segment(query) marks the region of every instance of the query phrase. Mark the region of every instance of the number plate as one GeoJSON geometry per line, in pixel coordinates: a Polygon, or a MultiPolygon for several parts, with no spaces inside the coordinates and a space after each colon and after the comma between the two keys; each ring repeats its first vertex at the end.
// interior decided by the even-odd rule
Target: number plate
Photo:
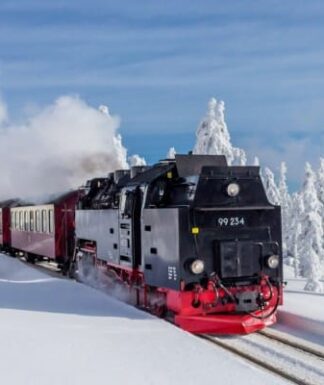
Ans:
{"type": "Polygon", "coordinates": [[[217,220],[217,225],[223,227],[230,227],[243,226],[247,223],[246,222],[244,217],[219,217],[217,220]]]}

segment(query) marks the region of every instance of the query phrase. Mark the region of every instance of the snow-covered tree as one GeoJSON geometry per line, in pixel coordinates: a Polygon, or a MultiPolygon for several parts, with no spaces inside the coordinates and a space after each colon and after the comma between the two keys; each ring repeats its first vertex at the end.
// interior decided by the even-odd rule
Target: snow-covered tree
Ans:
{"type": "Polygon", "coordinates": [[[176,151],[174,147],[171,147],[168,152],[166,156],[166,159],[174,159],[176,154],[176,151]]]}
{"type": "Polygon", "coordinates": [[[232,146],[230,137],[225,120],[224,115],[225,106],[223,101],[218,101],[213,98],[209,101],[207,114],[200,124],[196,132],[196,143],[193,150],[194,155],[195,154],[225,155],[229,165],[233,164],[246,165],[246,156],[244,150],[232,146]]]}
{"type": "Polygon", "coordinates": [[[255,156],[253,161],[253,165],[256,166],[260,166],[260,161],[258,157],[256,156],[255,156]]]}
{"type": "Polygon", "coordinates": [[[320,166],[317,173],[317,189],[319,198],[322,204],[324,204],[324,158],[320,158],[320,166]]]}
{"type": "Polygon", "coordinates": [[[287,180],[286,174],[287,170],[286,164],[282,161],[280,168],[280,175],[278,188],[279,188],[280,201],[282,216],[283,243],[283,253],[285,258],[292,254],[289,245],[291,225],[290,226],[291,203],[291,198],[288,191],[287,180]]]}
{"type": "Polygon", "coordinates": [[[299,245],[299,240],[301,233],[301,224],[299,223],[298,222],[294,228],[293,235],[292,239],[293,239],[292,249],[293,255],[293,262],[294,272],[295,278],[299,277],[300,273],[300,264],[299,245]]]}
{"type": "Polygon", "coordinates": [[[317,173],[317,178],[316,187],[318,195],[319,201],[321,202],[322,206],[321,214],[323,227],[324,225],[324,158],[320,158],[320,166],[317,173]]]}
{"type": "Polygon", "coordinates": [[[263,174],[264,184],[267,196],[269,200],[272,204],[279,205],[281,200],[280,199],[280,195],[279,190],[275,182],[273,173],[270,169],[266,167],[263,174]]]}
{"type": "Polygon", "coordinates": [[[291,199],[291,209],[289,217],[290,227],[288,237],[288,249],[290,253],[291,264],[294,268],[295,277],[300,277],[300,251],[303,246],[303,240],[301,236],[302,231],[300,222],[302,217],[304,214],[304,206],[302,194],[294,193],[291,199]]]}
{"type": "Polygon", "coordinates": [[[321,204],[318,198],[316,188],[316,180],[315,175],[309,163],[307,163],[305,169],[305,179],[302,190],[302,195],[304,206],[304,214],[301,220],[301,238],[302,244],[300,252],[301,256],[301,271],[303,276],[307,278],[307,282],[305,288],[307,290],[319,292],[323,292],[323,286],[320,281],[321,277],[321,264],[320,259],[324,253],[322,240],[324,235],[321,215],[320,217],[321,204]]]}

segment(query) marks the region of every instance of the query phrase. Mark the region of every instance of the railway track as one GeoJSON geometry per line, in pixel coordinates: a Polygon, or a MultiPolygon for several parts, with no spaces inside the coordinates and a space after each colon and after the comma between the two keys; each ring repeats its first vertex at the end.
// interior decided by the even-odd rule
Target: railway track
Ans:
{"type": "Polygon", "coordinates": [[[252,363],[269,371],[292,383],[302,385],[324,385],[324,350],[313,344],[308,344],[301,340],[286,334],[273,330],[266,330],[251,335],[230,337],[222,337],[210,335],[201,335],[200,337],[237,355],[247,360],[252,363]]]}
{"type": "Polygon", "coordinates": [[[283,333],[273,329],[266,329],[258,332],[258,333],[272,340],[277,340],[275,341],[281,342],[294,348],[305,352],[312,355],[316,356],[322,360],[324,366],[324,349],[317,345],[310,343],[305,344],[305,341],[299,338],[293,337],[285,333],[283,333]]]}

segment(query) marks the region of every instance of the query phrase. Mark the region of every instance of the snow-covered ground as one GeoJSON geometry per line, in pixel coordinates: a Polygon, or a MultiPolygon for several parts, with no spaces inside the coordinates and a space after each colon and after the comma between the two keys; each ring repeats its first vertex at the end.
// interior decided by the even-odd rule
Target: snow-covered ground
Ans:
{"type": "Polygon", "coordinates": [[[324,346],[324,294],[303,291],[307,280],[303,278],[294,278],[293,269],[288,266],[284,266],[284,273],[287,284],[284,291],[284,305],[279,309],[278,322],[275,328],[296,336],[310,341],[319,345],[324,346]]]}
{"type": "Polygon", "coordinates": [[[6,385],[89,384],[169,384],[186,385],[202,383],[209,384],[281,384],[286,383],[271,374],[258,369],[238,358],[167,323],[120,302],[94,289],[70,280],[54,278],[7,256],[0,255],[0,367],[1,383],[6,385]]]}

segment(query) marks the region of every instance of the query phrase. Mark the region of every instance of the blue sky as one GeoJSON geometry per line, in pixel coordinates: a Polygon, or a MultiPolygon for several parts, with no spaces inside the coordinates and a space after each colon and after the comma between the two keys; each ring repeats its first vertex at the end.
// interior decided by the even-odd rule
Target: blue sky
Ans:
{"type": "Polygon", "coordinates": [[[121,132],[125,143],[131,153],[137,152],[152,162],[164,156],[170,146],[174,145],[178,152],[190,150],[194,142],[195,129],[206,110],[208,99],[213,96],[225,101],[227,121],[234,145],[246,149],[250,155],[258,155],[262,163],[276,169],[280,160],[286,160],[292,186],[296,186],[301,176],[304,163],[308,160],[316,166],[319,157],[324,155],[324,3],[320,1],[273,1],[269,0],[221,1],[216,0],[196,1],[160,1],[126,0],[122,2],[94,0],[90,1],[2,0],[0,4],[0,91],[9,108],[11,117],[21,118],[28,105],[47,105],[62,94],[78,94],[91,105],[108,104],[112,113],[122,116],[121,132]]]}

